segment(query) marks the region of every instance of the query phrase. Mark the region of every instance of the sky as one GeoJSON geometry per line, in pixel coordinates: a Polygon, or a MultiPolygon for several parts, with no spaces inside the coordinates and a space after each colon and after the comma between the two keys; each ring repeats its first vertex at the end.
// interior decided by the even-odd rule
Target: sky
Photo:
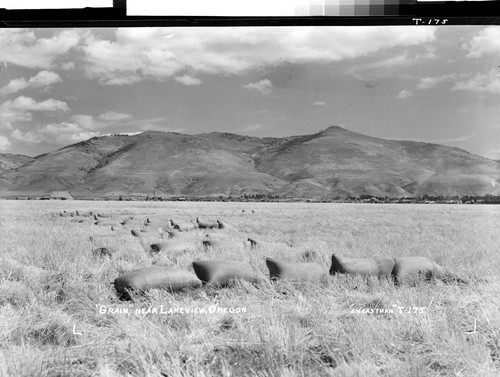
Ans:
{"type": "Polygon", "coordinates": [[[334,125],[371,136],[389,139],[423,141],[457,147],[487,158],[500,159],[500,26],[452,26],[276,27],[73,29],[0,29],[0,153],[14,153],[35,156],[96,136],[120,133],[136,133],[153,130],[194,134],[218,131],[261,137],[271,136],[278,137],[315,133],[334,125]]]}

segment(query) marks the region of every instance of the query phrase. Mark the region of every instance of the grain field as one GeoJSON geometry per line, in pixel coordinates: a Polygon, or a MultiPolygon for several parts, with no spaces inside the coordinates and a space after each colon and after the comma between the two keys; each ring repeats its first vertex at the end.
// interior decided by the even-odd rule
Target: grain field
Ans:
{"type": "Polygon", "coordinates": [[[4,201],[0,201],[0,376],[409,376],[498,376],[500,372],[500,206],[355,204],[43,201],[4,201]],[[329,269],[331,253],[353,257],[395,257],[411,255],[428,257],[463,278],[467,283],[433,281],[395,287],[390,280],[335,275],[316,282],[265,281],[256,285],[241,280],[226,288],[203,287],[175,293],[154,289],[143,295],[133,295],[133,301],[120,301],[111,282],[125,272],[154,265],[178,266],[193,273],[192,261],[200,259],[223,259],[247,262],[268,277],[265,257],[291,262],[300,262],[304,252],[314,250],[316,261],[329,269]],[[185,251],[151,253],[150,244],[166,241],[170,219],[186,224],[198,218],[211,222],[219,220],[232,226],[225,229],[193,230],[195,248],[185,251]],[[249,237],[264,242],[261,248],[223,249],[203,248],[204,235],[245,242],[249,237]],[[111,256],[94,255],[91,251],[103,247],[116,250],[111,256]]]}

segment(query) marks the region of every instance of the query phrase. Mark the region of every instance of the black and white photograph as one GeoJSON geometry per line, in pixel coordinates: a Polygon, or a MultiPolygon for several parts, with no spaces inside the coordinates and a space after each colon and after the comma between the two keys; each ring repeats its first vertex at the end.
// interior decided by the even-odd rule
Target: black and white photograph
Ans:
{"type": "Polygon", "coordinates": [[[369,376],[498,376],[500,372],[500,25],[449,25],[441,20],[439,25],[353,25],[249,26],[25,27],[0,29],[0,376],[369,376]]]}

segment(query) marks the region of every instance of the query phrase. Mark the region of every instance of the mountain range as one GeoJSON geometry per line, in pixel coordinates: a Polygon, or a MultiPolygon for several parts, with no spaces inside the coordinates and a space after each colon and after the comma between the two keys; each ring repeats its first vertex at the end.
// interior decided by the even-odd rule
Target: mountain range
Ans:
{"type": "Polygon", "coordinates": [[[259,138],[219,132],[191,135],[169,132],[148,131],[133,136],[117,135],[96,137],[35,157],[7,154],[0,154],[0,196],[25,195],[44,195],[54,191],[70,191],[74,196],[87,198],[125,195],[190,196],[233,196],[267,194],[290,198],[326,198],[368,195],[380,197],[409,197],[426,195],[500,195],[500,162],[475,155],[461,149],[423,142],[389,140],[362,135],[337,126],[333,126],[316,134],[278,138],[259,138]]]}

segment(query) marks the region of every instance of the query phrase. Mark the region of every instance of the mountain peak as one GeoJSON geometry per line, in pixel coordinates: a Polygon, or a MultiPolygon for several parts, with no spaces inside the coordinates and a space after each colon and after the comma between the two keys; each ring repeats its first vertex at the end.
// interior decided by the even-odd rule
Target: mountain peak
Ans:
{"type": "Polygon", "coordinates": [[[345,130],[344,128],[337,125],[332,125],[325,129],[325,131],[332,130],[345,130]]]}
{"type": "Polygon", "coordinates": [[[324,130],[319,132],[319,134],[328,134],[342,132],[352,132],[340,126],[334,125],[332,125],[324,130]]]}

